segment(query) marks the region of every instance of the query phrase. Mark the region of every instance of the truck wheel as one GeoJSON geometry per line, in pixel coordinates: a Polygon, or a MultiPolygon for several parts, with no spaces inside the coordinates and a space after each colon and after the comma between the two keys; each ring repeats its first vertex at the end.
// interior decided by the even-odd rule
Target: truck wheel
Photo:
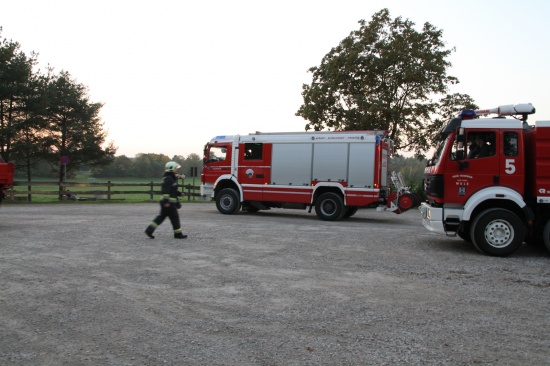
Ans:
{"type": "Polygon", "coordinates": [[[252,213],[256,213],[260,210],[256,207],[251,205],[249,205],[246,209],[247,212],[252,213]]]}
{"type": "Polygon", "coordinates": [[[550,251],[550,219],[545,225],[543,231],[543,241],[546,248],[550,251]]]}
{"type": "Polygon", "coordinates": [[[471,235],[470,225],[468,224],[463,224],[463,226],[457,231],[457,235],[462,239],[468,242],[472,242],[471,235]]]}
{"type": "Polygon", "coordinates": [[[516,251],[521,245],[525,238],[525,227],[521,219],[512,212],[508,210],[495,208],[486,210],[481,213],[476,217],[471,226],[471,234],[472,242],[479,251],[486,254],[496,256],[506,256],[516,251]]]}
{"type": "Polygon", "coordinates": [[[343,216],[344,212],[344,207],[343,200],[340,195],[332,192],[327,192],[319,196],[315,203],[315,207],[316,213],[318,217],[325,221],[334,221],[338,220],[343,216]]]}
{"type": "Polygon", "coordinates": [[[346,218],[353,216],[358,211],[358,207],[354,206],[347,206],[346,205],[345,210],[343,217],[346,218]]]}
{"type": "Polygon", "coordinates": [[[233,189],[229,188],[225,188],[219,192],[216,196],[216,206],[219,212],[223,214],[233,214],[237,212],[240,208],[240,204],[237,192],[233,189]]]}

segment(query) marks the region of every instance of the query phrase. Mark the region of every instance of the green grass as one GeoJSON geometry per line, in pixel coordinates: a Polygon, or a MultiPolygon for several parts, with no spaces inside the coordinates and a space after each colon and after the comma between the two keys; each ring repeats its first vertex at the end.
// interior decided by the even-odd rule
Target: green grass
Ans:
{"type": "MultiPolygon", "coordinates": [[[[152,181],[154,185],[154,191],[160,191],[160,184],[162,181],[162,176],[157,179],[145,178],[91,178],[86,174],[82,174],[76,177],[67,179],[67,183],[91,183],[102,184],[110,182],[117,185],[110,188],[111,192],[118,191],[132,192],[135,191],[136,193],[111,194],[111,200],[103,199],[108,189],[107,186],[93,186],[89,187],[71,186],[67,187],[68,191],[75,192],[80,201],[59,201],[57,193],[59,189],[57,185],[41,185],[41,183],[57,183],[57,179],[47,178],[34,178],[31,187],[31,191],[49,192],[43,193],[32,194],[31,203],[79,203],[83,202],[104,203],[124,202],[127,203],[159,201],[159,194],[153,195],[152,200],[150,194],[145,192],[151,189],[150,185],[152,181]],[[142,184],[145,186],[124,186],[124,184],[142,184]]],[[[27,185],[18,185],[14,187],[15,189],[15,201],[6,200],[5,204],[21,202],[28,202],[28,195],[22,192],[27,191],[27,185]]],[[[183,184],[196,186],[200,186],[200,178],[186,178],[183,184]]],[[[191,201],[204,202],[206,201],[199,197],[191,197],[191,201]]],[[[16,182],[26,182],[26,179],[16,178],[16,182]]],[[[187,202],[189,198],[186,196],[181,198],[182,201],[187,202]]],[[[199,194],[198,189],[189,193],[199,194]]],[[[185,189],[183,191],[186,195],[189,191],[185,189]]]]}

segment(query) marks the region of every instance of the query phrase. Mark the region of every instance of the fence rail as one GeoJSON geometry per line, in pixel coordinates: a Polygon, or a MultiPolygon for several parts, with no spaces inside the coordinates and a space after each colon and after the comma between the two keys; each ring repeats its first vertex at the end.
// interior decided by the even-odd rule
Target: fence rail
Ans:
{"type": "MultiPolygon", "coordinates": [[[[86,200],[120,200],[125,198],[114,198],[115,195],[129,195],[127,194],[149,196],[149,200],[155,200],[154,196],[162,194],[160,188],[162,184],[157,182],[139,183],[114,183],[110,181],[106,183],[52,182],[37,182],[15,181],[12,187],[7,190],[6,195],[7,201],[16,201],[25,199],[32,200],[32,195],[48,195],[57,196],[61,199],[86,200]],[[117,190],[112,188],[114,187],[146,187],[149,189],[143,190],[117,190]],[[40,190],[32,189],[32,187],[58,187],[58,190],[40,190]],[[94,187],[99,189],[75,190],[71,188],[84,188],[94,187]]],[[[189,184],[184,185],[183,182],[179,186],[179,191],[183,192],[188,201],[201,197],[200,192],[200,187],[189,184]]]]}

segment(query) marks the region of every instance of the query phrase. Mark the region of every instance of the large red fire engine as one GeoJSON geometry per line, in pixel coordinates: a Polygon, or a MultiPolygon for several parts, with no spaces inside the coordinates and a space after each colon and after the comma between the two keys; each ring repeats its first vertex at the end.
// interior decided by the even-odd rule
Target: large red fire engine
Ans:
{"type": "Polygon", "coordinates": [[[358,208],[373,207],[400,213],[412,207],[415,202],[415,196],[409,193],[400,176],[394,174],[388,179],[388,164],[393,142],[385,137],[385,132],[365,131],[342,132],[255,133],[247,135],[216,136],[204,148],[204,165],[201,177],[201,195],[213,197],[219,211],[224,214],[233,214],[242,209],[249,212],[273,208],[280,208],[315,209],[317,216],[323,220],[332,221],[354,215],[358,208]],[[395,183],[396,189],[390,193],[389,179],[395,183]]]}
{"type": "Polygon", "coordinates": [[[537,121],[534,126],[527,124],[527,116],[536,112],[532,104],[503,105],[493,109],[463,111],[459,117],[450,120],[440,131],[440,142],[433,157],[425,167],[424,184],[427,201],[420,206],[424,225],[428,230],[462,238],[473,243],[476,248],[485,254],[497,256],[506,256],[518,249],[523,243],[544,244],[550,251],[550,121],[537,121]],[[477,116],[495,114],[496,118],[477,118],[477,116]],[[515,118],[504,118],[511,115],[515,118]]]}
{"type": "Polygon", "coordinates": [[[14,174],[14,167],[13,163],[5,163],[0,156],[0,205],[5,197],[7,187],[8,188],[13,184],[14,174]]]}

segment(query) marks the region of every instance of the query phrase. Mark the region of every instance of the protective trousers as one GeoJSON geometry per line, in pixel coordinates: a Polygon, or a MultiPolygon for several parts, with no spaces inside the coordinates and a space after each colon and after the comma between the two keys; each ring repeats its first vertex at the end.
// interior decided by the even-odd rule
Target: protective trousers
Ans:
{"type": "Polygon", "coordinates": [[[179,216],[177,209],[175,205],[170,204],[169,207],[165,207],[161,201],[160,206],[161,206],[160,213],[153,221],[155,228],[159,226],[165,219],[167,216],[170,220],[175,234],[176,233],[181,232],[181,228],[179,216]]]}

